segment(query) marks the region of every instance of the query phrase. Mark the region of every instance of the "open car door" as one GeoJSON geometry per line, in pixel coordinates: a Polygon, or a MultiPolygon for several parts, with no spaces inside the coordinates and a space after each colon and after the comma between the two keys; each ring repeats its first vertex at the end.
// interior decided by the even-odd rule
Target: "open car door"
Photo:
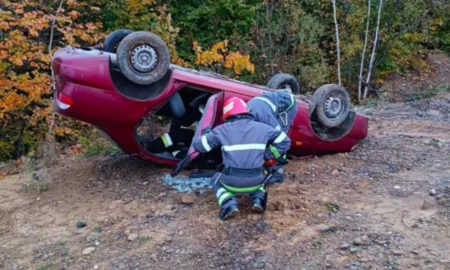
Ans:
{"type": "MultiPolygon", "coordinates": [[[[170,175],[174,176],[178,175],[191,161],[199,156],[199,153],[195,151],[193,145],[193,141],[197,138],[201,137],[204,133],[210,131],[215,125],[219,123],[220,119],[221,111],[219,108],[219,100],[222,94],[221,93],[210,96],[208,100],[206,105],[201,119],[197,124],[196,130],[187,155],[184,159],[180,161],[172,171],[170,175]]],[[[205,159],[204,161],[208,163],[205,159]]]]}

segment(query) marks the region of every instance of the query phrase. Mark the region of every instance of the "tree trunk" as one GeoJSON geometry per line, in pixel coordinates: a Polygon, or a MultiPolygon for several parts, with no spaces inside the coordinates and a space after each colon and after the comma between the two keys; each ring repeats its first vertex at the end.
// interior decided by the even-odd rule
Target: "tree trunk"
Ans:
{"type": "MultiPolygon", "coordinates": [[[[48,52],[51,60],[53,58],[52,51],[53,36],[55,24],[57,20],[59,14],[62,9],[62,6],[65,0],[61,0],[59,4],[58,8],[52,22],[51,26],[50,41],[49,39],[48,52]]],[[[51,87],[52,85],[52,91],[55,92],[56,90],[56,85],[53,68],[51,68],[51,74],[52,82],[51,87]]],[[[52,132],[54,125],[55,112],[52,109],[52,115],[50,124],[49,129],[49,133],[52,132]]]]}
{"type": "Polygon", "coordinates": [[[273,50],[274,52],[274,46],[272,38],[272,32],[271,34],[272,28],[272,16],[273,8],[272,3],[268,2],[266,4],[266,23],[268,28],[269,54],[269,59],[271,71],[271,75],[274,75],[275,72],[274,69],[273,54],[274,56],[273,50]]]}
{"type": "Polygon", "coordinates": [[[336,41],[337,59],[338,77],[338,83],[340,87],[341,85],[341,77],[340,58],[340,51],[339,34],[338,25],[336,11],[336,4],[335,0],[331,0],[331,1],[333,5],[334,20],[336,36],[336,41]]]}
{"type": "Polygon", "coordinates": [[[358,79],[358,102],[362,101],[361,100],[361,94],[363,71],[365,55],[367,46],[368,38],[368,33],[370,20],[371,0],[368,0],[367,18],[365,36],[364,45],[362,54],[361,59],[360,71],[358,79]]]}
{"type": "Polygon", "coordinates": [[[367,85],[366,85],[364,90],[364,94],[363,98],[365,99],[367,97],[369,86],[371,74],[375,57],[376,49],[378,40],[378,36],[380,24],[381,11],[383,2],[383,0],[380,0],[379,4],[378,13],[377,23],[375,35],[374,42],[372,50],[371,59],[370,59],[368,72],[366,80],[367,85]]]}

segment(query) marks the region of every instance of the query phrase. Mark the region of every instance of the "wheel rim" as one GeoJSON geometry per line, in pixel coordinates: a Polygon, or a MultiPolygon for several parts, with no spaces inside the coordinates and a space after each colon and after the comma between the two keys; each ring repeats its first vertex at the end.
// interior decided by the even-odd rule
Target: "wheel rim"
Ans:
{"type": "Polygon", "coordinates": [[[132,67],[140,72],[149,72],[153,70],[157,64],[158,62],[158,57],[155,49],[152,47],[148,45],[139,45],[132,50],[131,56],[130,58],[132,67]]]}
{"type": "Polygon", "coordinates": [[[343,104],[340,98],[332,97],[328,97],[325,102],[324,110],[326,115],[331,118],[335,118],[339,116],[343,109],[343,104]]]}

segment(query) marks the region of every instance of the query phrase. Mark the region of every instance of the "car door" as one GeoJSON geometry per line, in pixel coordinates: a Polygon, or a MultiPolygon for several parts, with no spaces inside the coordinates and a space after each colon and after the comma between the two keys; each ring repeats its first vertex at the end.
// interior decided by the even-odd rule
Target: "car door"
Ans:
{"type": "MultiPolygon", "coordinates": [[[[209,98],[205,107],[202,117],[196,126],[196,130],[193,138],[193,142],[197,138],[201,137],[204,133],[211,129],[220,122],[221,110],[218,103],[219,103],[220,98],[219,98],[221,94],[216,94],[209,97],[209,98]]],[[[192,142],[187,155],[192,155],[195,151],[192,142]]],[[[196,158],[198,154],[193,157],[190,158],[196,158]]]]}
{"type": "Polygon", "coordinates": [[[200,154],[194,149],[193,144],[194,140],[202,136],[206,132],[222,122],[221,117],[222,113],[223,93],[219,93],[211,96],[208,100],[204,109],[203,115],[200,120],[197,124],[195,133],[189,149],[186,158],[179,162],[177,166],[172,170],[171,175],[174,176],[178,174],[182,170],[192,161],[194,161],[194,167],[198,167],[208,169],[213,168],[221,163],[220,149],[216,149],[206,154],[200,154]]]}

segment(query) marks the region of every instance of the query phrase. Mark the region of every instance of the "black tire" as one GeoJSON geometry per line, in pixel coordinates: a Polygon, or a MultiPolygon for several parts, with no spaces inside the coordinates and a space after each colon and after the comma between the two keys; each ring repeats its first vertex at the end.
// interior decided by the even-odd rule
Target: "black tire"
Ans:
{"type": "Polygon", "coordinates": [[[327,84],[318,88],[315,92],[310,102],[310,107],[309,112],[310,116],[315,112],[320,122],[325,126],[330,128],[339,126],[347,117],[349,112],[350,104],[350,99],[347,91],[343,87],[333,84],[327,84]]]}
{"type": "Polygon", "coordinates": [[[103,50],[106,52],[116,53],[119,45],[122,40],[128,35],[132,33],[132,31],[127,29],[120,29],[114,31],[107,36],[104,42],[103,46],[103,50]]]}
{"type": "Polygon", "coordinates": [[[292,75],[284,73],[278,73],[271,77],[267,85],[268,88],[277,89],[285,89],[287,85],[291,90],[293,94],[299,94],[300,90],[299,88],[299,84],[296,78],[292,75]]]}
{"type": "Polygon", "coordinates": [[[144,85],[151,84],[158,81],[165,75],[169,68],[170,60],[170,54],[168,48],[162,39],[150,32],[135,32],[125,37],[119,45],[117,52],[117,59],[118,65],[123,75],[129,80],[137,84],[144,85]]]}

